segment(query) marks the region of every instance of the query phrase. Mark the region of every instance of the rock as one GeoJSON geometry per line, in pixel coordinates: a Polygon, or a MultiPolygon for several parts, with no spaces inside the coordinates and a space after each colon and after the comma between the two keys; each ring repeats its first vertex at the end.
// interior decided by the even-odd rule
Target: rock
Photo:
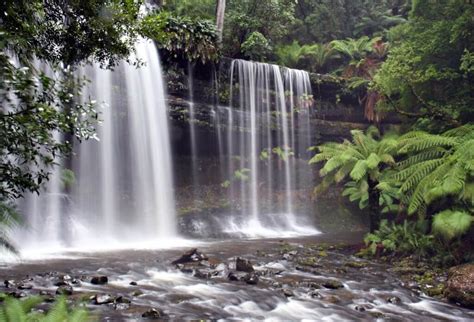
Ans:
{"type": "Polygon", "coordinates": [[[339,289],[344,287],[344,285],[340,282],[336,280],[325,280],[321,285],[326,288],[331,289],[339,289]]]}
{"type": "Polygon", "coordinates": [[[60,280],[54,283],[54,285],[58,287],[63,286],[67,286],[71,285],[67,282],[63,280],[60,280]]]}
{"type": "Polygon", "coordinates": [[[112,303],[114,302],[114,298],[111,295],[107,294],[98,294],[94,296],[93,301],[94,304],[99,305],[107,304],[112,303]]]}
{"type": "Polygon", "coordinates": [[[118,303],[114,304],[114,309],[118,311],[126,310],[130,308],[130,305],[126,303],[118,303]]]}
{"type": "Polygon", "coordinates": [[[254,273],[250,273],[246,275],[244,279],[247,284],[254,285],[258,284],[259,280],[258,276],[254,273]]]}
{"type": "Polygon", "coordinates": [[[185,253],[178,259],[172,262],[173,265],[182,264],[192,262],[206,261],[210,259],[205,255],[197,250],[197,248],[195,248],[185,253]]]}
{"type": "Polygon", "coordinates": [[[353,308],[357,311],[361,312],[365,312],[366,310],[366,308],[364,306],[358,305],[353,308]]]}
{"type": "Polygon", "coordinates": [[[401,299],[395,296],[387,298],[387,302],[393,304],[399,304],[401,303],[401,299]]]}
{"type": "Polygon", "coordinates": [[[164,315],[163,311],[162,311],[158,309],[150,309],[142,314],[142,317],[148,319],[158,319],[163,317],[164,315]]]}
{"type": "Polygon", "coordinates": [[[195,270],[193,274],[194,277],[201,279],[209,279],[211,275],[209,272],[206,272],[202,270],[195,270]]]}
{"type": "Polygon", "coordinates": [[[73,287],[69,285],[61,285],[63,286],[59,286],[56,291],[56,294],[61,295],[72,295],[73,291],[73,287]]]}
{"type": "Polygon", "coordinates": [[[143,292],[139,290],[137,290],[131,293],[131,295],[135,297],[142,295],[143,295],[143,292]]]}
{"type": "Polygon", "coordinates": [[[445,285],[441,283],[437,285],[429,287],[424,287],[423,290],[428,296],[433,297],[439,296],[443,295],[445,289],[445,285]]]}
{"type": "Polygon", "coordinates": [[[16,287],[16,284],[14,280],[5,280],[4,283],[5,287],[8,288],[12,288],[16,287]]]}
{"type": "Polygon", "coordinates": [[[27,296],[28,295],[24,292],[10,292],[6,294],[15,298],[23,298],[27,296]]]}
{"type": "Polygon", "coordinates": [[[285,297],[293,297],[294,295],[293,291],[289,289],[286,289],[286,288],[282,290],[285,297]]]}
{"type": "Polygon", "coordinates": [[[43,290],[39,292],[39,295],[44,296],[50,296],[54,295],[50,292],[43,290]]]}
{"type": "Polygon", "coordinates": [[[468,308],[474,308],[474,264],[465,264],[458,266],[452,267],[448,272],[448,279],[446,284],[446,288],[444,294],[449,300],[468,308]]]}
{"type": "Polygon", "coordinates": [[[347,267],[355,268],[359,269],[362,268],[367,267],[367,263],[363,262],[355,261],[351,262],[348,262],[344,264],[347,267]]]}
{"type": "Polygon", "coordinates": [[[132,286],[137,286],[138,285],[137,282],[133,281],[128,284],[132,286]]]}
{"type": "Polygon", "coordinates": [[[249,273],[254,271],[254,269],[250,261],[239,257],[237,257],[236,260],[236,270],[249,273]]]}
{"type": "Polygon", "coordinates": [[[115,298],[115,303],[123,303],[130,304],[131,302],[131,300],[122,296],[117,296],[119,297],[115,298]]]}
{"type": "Polygon", "coordinates": [[[18,285],[18,289],[23,290],[29,290],[33,288],[33,285],[28,283],[21,283],[18,285]]]}
{"type": "Polygon", "coordinates": [[[323,299],[323,297],[320,293],[316,291],[313,291],[308,294],[313,298],[323,299]]]}
{"type": "Polygon", "coordinates": [[[108,277],[103,275],[99,275],[101,276],[96,276],[92,277],[90,283],[96,285],[103,285],[108,283],[108,277]]]}

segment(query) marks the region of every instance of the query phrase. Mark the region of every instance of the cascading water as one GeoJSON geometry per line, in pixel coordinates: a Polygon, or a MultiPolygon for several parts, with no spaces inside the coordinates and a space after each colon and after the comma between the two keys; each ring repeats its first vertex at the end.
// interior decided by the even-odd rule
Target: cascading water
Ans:
{"type": "Polygon", "coordinates": [[[158,54],[152,42],[140,40],[137,44],[131,60],[144,62],[145,66],[138,68],[124,62],[113,71],[102,70],[97,65],[85,67],[82,71],[92,82],[85,90],[83,100],[94,99],[104,107],[101,116],[102,122],[97,128],[99,141],[92,140],[75,145],[73,156],[66,166],[72,169],[77,179],[69,188],[61,183],[62,169],[56,169],[46,190],[39,197],[27,196],[21,205],[30,227],[27,231],[18,232],[17,244],[23,249],[33,245],[36,249],[44,247],[57,248],[93,245],[97,248],[97,240],[101,241],[100,248],[112,247],[113,242],[123,244],[157,240],[176,236],[175,213],[170,142],[167,110],[163,80],[158,54]]]}
{"type": "Polygon", "coordinates": [[[231,65],[230,95],[231,99],[230,108],[226,110],[228,121],[218,124],[218,135],[222,137],[222,131],[227,132],[227,149],[220,148],[221,153],[226,153],[227,164],[222,166],[226,168],[230,200],[240,199],[242,210],[238,220],[234,219],[226,231],[239,232],[253,236],[262,236],[281,235],[284,231],[294,234],[313,234],[318,232],[298,224],[294,211],[292,194],[296,183],[294,155],[302,156],[310,144],[309,135],[309,111],[311,96],[311,90],[308,73],[301,71],[289,69],[282,70],[279,66],[240,60],[234,60],[231,65]],[[305,137],[301,139],[300,132],[305,133],[305,137]]]}

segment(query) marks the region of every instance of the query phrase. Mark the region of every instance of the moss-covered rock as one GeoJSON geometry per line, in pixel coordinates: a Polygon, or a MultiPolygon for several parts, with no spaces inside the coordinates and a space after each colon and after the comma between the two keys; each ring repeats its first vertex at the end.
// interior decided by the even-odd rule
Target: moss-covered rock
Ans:
{"type": "Polygon", "coordinates": [[[465,264],[459,266],[453,267],[449,270],[448,274],[448,278],[446,286],[446,289],[444,293],[447,298],[451,301],[458,303],[463,306],[470,308],[474,308],[474,264],[465,264]]]}

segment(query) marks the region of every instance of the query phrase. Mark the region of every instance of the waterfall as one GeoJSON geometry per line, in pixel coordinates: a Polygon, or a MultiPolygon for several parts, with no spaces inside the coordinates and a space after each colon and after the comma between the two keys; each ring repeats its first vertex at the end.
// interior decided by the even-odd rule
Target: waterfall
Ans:
{"type": "Polygon", "coordinates": [[[300,70],[283,69],[276,65],[237,60],[231,62],[230,75],[230,107],[225,111],[227,118],[221,117],[218,133],[221,137],[223,131],[227,133],[227,149],[220,148],[221,153],[226,153],[227,163],[221,165],[226,171],[230,201],[240,199],[241,209],[238,219],[233,218],[227,232],[239,232],[253,236],[281,235],[283,230],[297,234],[313,234],[318,231],[303,226],[295,214],[293,193],[301,178],[297,176],[295,157],[305,157],[306,149],[311,145],[309,133],[309,111],[311,104],[311,87],[308,73],[300,70]]]}
{"type": "Polygon", "coordinates": [[[175,209],[171,155],[167,108],[165,101],[165,92],[160,63],[156,48],[151,41],[139,40],[130,61],[140,61],[146,64],[138,68],[123,61],[114,71],[104,70],[97,65],[84,67],[80,72],[92,81],[83,91],[82,101],[94,100],[99,102],[101,123],[97,127],[98,140],[90,140],[82,143],[74,142],[74,152],[70,160],[62,165],[73,170],[76,180],[69,188],[62,184],[63,169],[56,168],[48,185],[40,196],[26,196],[20,206],[27,219],[28,228],[17,233],[17,243],[21,249],[31,246],[37,249],[43,246],[60,248],[93,245],[97,248],[106,248],[115,243],[123,244],[157,240],[176,236],[175,209]]]}

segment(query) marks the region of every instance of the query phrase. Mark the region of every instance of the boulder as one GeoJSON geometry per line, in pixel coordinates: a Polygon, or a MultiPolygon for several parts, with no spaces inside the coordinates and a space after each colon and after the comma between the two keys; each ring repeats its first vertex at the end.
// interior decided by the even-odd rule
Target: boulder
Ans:
{"type": "Polygon", "coordinates": [[[237,257],[236,260],[236,270],[249,273],[254,272],[254,269],[250,261],[239,257],[237,257]]]}
{"type": "Polygon", "coordinates": [[[197,250],[197,248],[194,248],[185,253],[178,259],[172,262],[173,265],[188,263],[193,262],[208,261],[209,259],[207,256],[197,250]]]}
{"type": "Polygon", "coordinates": [[[446,288],[444,294],[449,300],[468,308],[474,308],[474,264],[465,264],[460,266],[452,267],[448,272],[448,279],[446,284],[446,288]]]}
{"type": "Polygon", "coordinates": [[[158,309],[150,309],[142,314],[142,317],[146,319],[158,319],[163,317],[164,315],[163,311],[162,311],[158,309]]]}
{"type": "Polygon", "coordinates": [[[62,285],[57,288],[56,293],[58,295],[72,295],[73,291],[73,290],[72,286],[68,285],[62,285]]]}
{"type": "Polygon", "coordinates": [[[114,297],[108,294],[98,294],[93,297],[93,303],[97,305],[100,305],[112,303],[114,302],[114,297]]]}
{"type": "Polygon", "coordinates": [[[259,280],[258,276],[254,273],[250,273],[246,275],[244,279],[247,284],[254,285],[258,284],[259,280]]]}
{"type": "Polygon", "coordinates": [[[101,276],[96,276],[92,277],[90,283],[96,285],[103,285],[108,283],[108,277],[103,275],[99,275],[101,276]]]}
{"type": "Polygon", "coordinates": [[[336,280],[326,280],[321,283],[321,285],[324,287],[330,289],[339,289],[344,287],[344,285],[340,282],[336,280]]]}

